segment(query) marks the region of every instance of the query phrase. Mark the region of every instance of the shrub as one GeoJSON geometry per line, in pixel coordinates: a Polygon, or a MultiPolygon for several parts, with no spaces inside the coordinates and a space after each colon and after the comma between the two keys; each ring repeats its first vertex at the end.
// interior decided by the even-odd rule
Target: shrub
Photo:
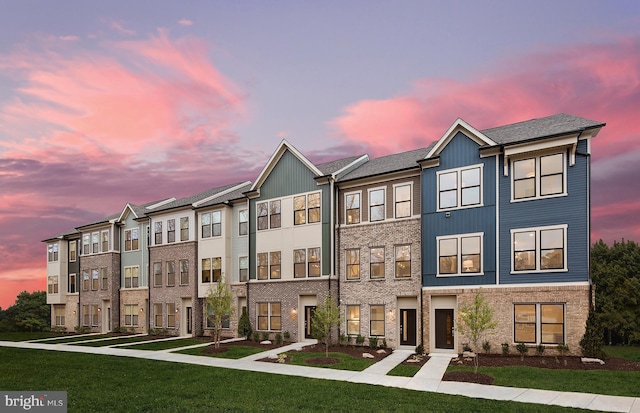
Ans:
{"type": "Polygon", "coordinates": [[[544,354],[545,349],[544,345],[540,344],[536,346],[536,353],[538,356],[542,356],[543,352],[544,354]]]}
{"type": "Polygon", "coordinates": [[[269,340],[269,332],[262,332],[261,335],[261,341],[264,341],[269,340]]]}
{"type": "Polygon", "coordinates": [[[597,358],[604,358],[604,353],[602,349],[603,345],[603,331],[597,319],[594,311],[591,308],[586,322],[586,326],[584,335],[580,341],[581,352],[584,357],[597,358]]]}
{"type": "Polygon", "coordinates": [[[54,333],[64,333],[66,332],[66,328],[63,326],[55,326],[50,328],[50,331],[54,333]]]}
{"type": "Polygon", "coordinates": [[[377,348],[378,346],[378,338],[376,337],[370,337],[369,340],[369,347],[372,348],[377,348]]]}
{"type": "Polygon", "coordinates": [[[491,343],[490,345],[489,341],[484,341],[482,345],[482,347],[484,351],[486,354],[490,353],[491,347],[491,343]]]}
{"type": "Polygon", "coordinates": [[[567,344],[562,343],[557,345],[557,350],[559,354],[563,357],[569,352],[569,348],[567,344]]]}
{"type": "Polygon", "coordinates": [[[357,345],[361,345],[363,344],[365,339],[363,335],[358,334],[358,336],[356,338],[356,343],[357,345]]]}
{"type": "MultiPolygon", "coordinates": [[[[87,333],[91,331],[91,328],[87,326],[77,326],[73,328],[76,332],[82,334],[87,333]]],[[[115,330],[114,328],[114,332],[116,332],[115,330]]]]}
{"type": "Polygon", "coordinates": [[[285,331],[283,335],[285,341],[289,341],[290,339],[290,333],[287,331],[285,331]]]}
{"type": "Polygon", "coordinates": [[[504,355],[508,355],[510,352],[510,347],[508,343],[506,342],[505,342],[501,344],[502,350],[502,354],[504,355]]]}
{"type": "Polygon", "coordinates": [[[260,338],[259,332],[255,331],[252,333],[252,337],[253,341],[258,342],[259,342],[259,338],[260,338]]]}
{"type": "Polygon", "coordinates": [[[424,345],[423,344],[419,344],[415,349],[415,353],[419,355],[423,355],[425,351],[424,349],[424,345]]]}
{"type": "Polygon", "coordinates": [[[527,354],[529,349],[525,343],[519,342],[516,346],[517,351],[519,352],[521,357],[521,361],[525,360],[524,359],[524,355],[527,354]]]}
{"type": "Polygon", "coordinates": [[[239,320],[238,327],[238,334],[245,337],[249,338],[251,336],[252,332],[252,328],[250,320],[246,308],[242,308],[242,314],[239,320]]]}
{"type": "Polygon", "coordinates": [[[339,340],[339,344],[342,346],[346,346],[348,343],[348,336],[347,336],[344,334],[340,334],[339,340]]]}
{"type": "Polygon", "coordinates": [[[383,338],[382,345],[381,343],[381,348],[386,349],[387,349],[387,345],[386,338],[383,338]]]}
{"type": "Polygon", "coordinates": [[[275,343],[278,345],[282,344],[282,337],[281,333],[276,333],[275,336],[275,343]]]}
{"type": "Polygon", "coordinates": [[[470,343],[465,343],[463,346],[463,351],[467,352],[471,352],[472,350],[472,349],[469,344],[470,343]]]}

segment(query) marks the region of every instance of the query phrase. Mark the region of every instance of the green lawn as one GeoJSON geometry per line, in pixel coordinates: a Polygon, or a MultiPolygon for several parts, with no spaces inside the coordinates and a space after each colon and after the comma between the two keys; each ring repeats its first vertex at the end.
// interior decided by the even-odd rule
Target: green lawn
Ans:
{"type": "Polygon", "coordinates": [[[477,399],[378,386],[226,369],[122,357],[8,348],[0,348],[0,390],[63,390],[68,392],[69,412],[170,412],[255,411],[266,412],[317,411],[384,412],[541,412],[561,412],[576,411],[559,407],[477,399]]]}
{"type": "Polygon", "coordinates": [[[156,341],[152,343],[138,344],[134,344],[126,346],[121,346],[120,348],[132,349],[139,350],[152,350],[156,351],[182,347],[198,344],[203,344],[209,340],[196,339],[188,338],[181,339],[162,341],[156,341]]]}
{"type": "Polygon", "coordinates": [[[604,346],[603,349],[608,356],[622,358],[638,362],[640,362],[640,346],[604,346]]]}
{"type": "Polygon", "coordinates": [[[329,364],[325,365],[319,364],[310,364],[306,362],[307,359],[320,358],[324,358],[326,353],[310,352],[301,352],[293,351],[285,353],[291,357],[289,364],[316,367],[324,367],[334,369],[354,371],[361,371],[374,364],[376,362],[369,359],[357,358],[351,356],[343,353],[333,352],[329,352],[329,358],[336,358],[340,359],[340,362],[336,364],[329,364]]]}
{"type": "MultiPolygon", "coordinates": [[[[484,367],[480,366],[478,372],[494,377],[494,385],[525,388],[530,388],[561,391],[578,392],[623,396],[638,397],[638,390],[640,386],[640,373],[636,371],[588,370],[559,370],[517,366],[501,367],[484,367]]],[[[463,370],[472,371],[472,367],[450,366],[447,371],[456,371],[463,370]]]]}
{"type": "Polygon", "coordinates": [[[35,333],[25,332],[4,332],[0,334],[0,341],[23,341],[40,339],[59,336],[60,334],[48,332],[39,332],[35,333]]]}
{"type": "Polygon", "coordinates": [[[400,364],[395,367],[387,374],[391,376],[395,376],[412,377],[420,370],[421,366],[411,365],[404,365],[400,364]]]}
{"type": "Polygon", "coordinates": [[[227,351],[222,353],[206,353],[202,352],[208,347],[203,347],[181,350],[175,352],[177,353],[193,355],[213,357],[221,358],[234,359],[238,359],[255,354],[265,351],[265,350],[257,347],[247,346],[229,346],[227,351]]]}
{"type": "MultiPolygon", "coordinates": [[[[119,344],[140,342],[141,341],[147,341],[151,339],[147,336],[142,336],[130,337],[124,336],[119,338],[106,340],[102,340],[93,342],[81,343],[74,343],[70,345],[84,346],[93,347],[104,347],[119,344]]],[[[88,339],[93,339],[89,337],[88,339]]]]}
{"type": "Polygon", "coordinates": [[[112,337],[112,334],[101,334],[99,335],[80,335],[66,336],[56,339],[48,340],[41,343],[45,344],[62,344],[71,343],[79,341],[94,340],[112,337]]]}

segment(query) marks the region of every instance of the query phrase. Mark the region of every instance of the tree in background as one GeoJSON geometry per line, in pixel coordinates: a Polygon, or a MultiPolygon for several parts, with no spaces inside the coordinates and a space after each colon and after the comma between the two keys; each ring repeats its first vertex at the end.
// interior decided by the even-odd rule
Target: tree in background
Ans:
{"type": "Polygon", "coordinates": [[[459,319],[457,328],[464,336],[468,338],[473,345],[473,349],[475,353],[474,362],[474,373],[477,373],[479,363],[480,343],[484,336],[496,327],[497,322],[493,320],[493,310],[482,295],[480,289],[475,295],[473,301],[464,305],[459,311],[459,319]]]}
{"type": "Polygon", "coordinates": [[[595,310],[596,316],[606,335],[607,344],[618,342],[629,344],[640,342],[640,248],[637,243],[630,241],[614,242],[611,248],[600,239],[591,248],[591,272],[592,280],[595,286],[595,310]]]}
{"type": "Polygon", "coordinates": [[[24,291],[18,294],[15,304],[0,312],[0,331],[49,331],[51,324],[51,318],[50,307],[46,302],[46,291],[38,291],[31,293],[24,291]]]}
{"type": "Polygon", "coordinates": [[[225,282],[222,276],[214,289],[212,285],[209,289],[206,301],[208,309],[212,314],[207,316],[211,320],[213,327],[213,339],[215,348],[219,348],[220,341],[223,323],[226,318],[230,317],[234,310],[232,303],[232,294],[228,286],[225,282]]]}
{"type": "Polygon", "coordinates": [[[334,302],[330,296],[327,296],[323,304],[317,306],[312,321],[313,336],[317,339],[325,342],[325,355],[328,359],[328,350],[330,339],[331,330],[339,324],[340,320],[340,311],[338,307],[334,302]]]}

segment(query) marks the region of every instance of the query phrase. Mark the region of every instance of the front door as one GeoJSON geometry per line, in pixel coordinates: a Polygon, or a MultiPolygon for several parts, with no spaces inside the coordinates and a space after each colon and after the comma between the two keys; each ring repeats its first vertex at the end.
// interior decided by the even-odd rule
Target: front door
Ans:
{"type": "Polygon", "coordinates": [[[416,346],[416,309],[400,309],[400,345],[405,345],[416,346]]]}
{"type": "Polygon", "coordinates": [[[454,338],[453,309],[435,309],[435,347],[439,349],[454,349],[454,338]]]}
{"type": "Polygon", "coordinates": [[[313,338],[312,324],[312,320],[315,313],[316,306],[305,306],[304,333],[304,337],[307,338],[313,338]]]}
{"type": "Polygon", "coordinates": [[[187,334],[192,334],[192,307],[186,307],[186,315],[187,321],[186,319],[187,330],[187,334]]]}

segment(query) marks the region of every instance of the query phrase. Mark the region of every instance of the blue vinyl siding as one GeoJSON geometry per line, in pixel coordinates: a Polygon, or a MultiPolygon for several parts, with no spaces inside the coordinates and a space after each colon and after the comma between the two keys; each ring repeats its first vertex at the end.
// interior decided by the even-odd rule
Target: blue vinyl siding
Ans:
{"type": "MultiPolygon", "coordinates": [[[[587,223],[589,219],[588,179],[589,156],[581,155],[587,152],[587,141],[579,141],[575,166],[569,166],[569,154],[566,150],[567,196],[518,202],[511,203],[511,169],[508,176],[499,175],[500,199],[500,284],[567,282],[589,281],[589,236],[587,223]],[[557,225],[567,224],[567,271],[544,273],[525,273],[511,274],[511,229],[557,225]]],[[[500,159],[500,171],[503,171],[504,158],[500,159]]]]}
{"type": "Polygon", "coordinates": [[[120,230],[121,241],[120,239],[121,251],[120,255],[121,261],[121,278],[120,285],[124,287],[125,283],[124,278],[124,267],[139,266],[139,287],[148,287],[148,256],[147,233],[148,223],[141,223],[135,220],[135,216],[130,212],[125,219],[126,225],[123,229],[120,230]],[[139,240],[139,249],[134,251],[125,251],[124,249],[125,243],[124,242],[125,230],[129,230],[134,228],[138,226],[139,240]]]}
{"type": "Polygon", "coordinates": [[[440,154],[440,166],[422,170],[422,286],[433,286],[480,285],[495,284],[496,280],[496,208],[495,204],[496,196],[495,184],[496,180],[496,157],[480,158],[478,145],[459,131],[440,154]],[[436,237],[447,235],[460,235],[470,233],[483,233],[483,276],[454,276],[436,277],[438,256],[436,237]],[[446,211],[437,212],[437,172],[476,164],[483,164],[482,197],[482,206],[462,209],[449,210],[450,216],[446,217],[446,211]]]}

